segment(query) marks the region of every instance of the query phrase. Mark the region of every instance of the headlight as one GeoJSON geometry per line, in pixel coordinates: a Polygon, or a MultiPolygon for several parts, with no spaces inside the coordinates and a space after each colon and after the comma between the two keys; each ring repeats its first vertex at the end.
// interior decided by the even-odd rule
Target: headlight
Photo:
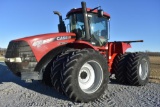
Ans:
{"type": "Polygon", "coordinates": [[[17,58],[5,58],[5,62],[20,62],[18,63],[22,62],[22,59],[20,57],[15,57],[17,58]]]}

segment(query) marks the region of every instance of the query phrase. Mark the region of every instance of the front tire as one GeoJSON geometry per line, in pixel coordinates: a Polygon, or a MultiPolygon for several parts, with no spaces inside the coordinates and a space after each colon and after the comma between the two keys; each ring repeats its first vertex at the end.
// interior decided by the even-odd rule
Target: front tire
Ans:
{"type": "Polygon", "coordinates": [[[64,94],[61,83],[61,80],[60,79],[63,66],[63,62],[67,59],[67,56],[72,52],[76,50],[74,49],[69,49],[63,52],[58,55],[57,56],[53,62],[53,63],[50,69],[51,69],[50,77],[51,79],[51,83],[54,89],[58,91],[59,93],[64,94]]]}
{"type": "Polygon", "coordinates": [[[101,96],[104,92],[107,86],[109,79],[109,74],[107,66],[107,62],[105,58],[98,52],[94,50],[90,49],[85,49],[77,51],[76,51],[71,54],[67,56],[67,58],[63,63],[63,69],[61,72],[61,79],[63,90],[66,95],[73,100],[77,102],[88,102],[96,99],[101,96]]]}
{"type": "Polygon", "coordinates": [[[127,63],[127,79],[130,84],[130,85],[141,86],[147,84],[149,79],[150,71],[150,65],[149,58],[146,53],[133,53],[129,54],[129,57],[127,63]]]}

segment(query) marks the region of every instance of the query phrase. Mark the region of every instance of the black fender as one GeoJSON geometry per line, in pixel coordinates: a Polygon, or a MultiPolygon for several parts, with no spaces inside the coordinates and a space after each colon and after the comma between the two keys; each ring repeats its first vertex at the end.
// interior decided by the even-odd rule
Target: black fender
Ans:
{"type": "Polygon", "coordinates": [[[63,50],[69,48],[65,45],[61,45],[63,46],[60,46],[56,48],[55,48],[50,51],[44,56],[43,56],[36,66],[34,71],[41,72],[43,68],[44,69],[46,67],[51,60],[63,51],[63,50]]]}

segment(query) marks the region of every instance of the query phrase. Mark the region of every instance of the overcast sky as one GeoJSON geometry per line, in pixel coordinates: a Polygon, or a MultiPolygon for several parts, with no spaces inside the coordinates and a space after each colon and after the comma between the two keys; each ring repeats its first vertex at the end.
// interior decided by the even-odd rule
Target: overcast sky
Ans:
{"type": "MultiPolygon", "coordinates": [[[[145,43],[133,43],[132,48],[127,51],[143,51],[147,50],[152,51],[160,51],[160,0],[82,0],[87,2],[87,7],[93,8],[100,5],[102,9],[111,15],[110,40],[108,41],[132,40],[136,40],[143,39],[145,43]]],[[[39,34],[49,33],[54,32],[58,32],[57,23],[58,25],[58,17],[52,13],[55,9],[62,13],[64,19],[66,17],[66,13],[71,9],[81,7],[81,0],[0,0],[0,47],[6,48],[11,40],[23,37],[39,34]]]]}

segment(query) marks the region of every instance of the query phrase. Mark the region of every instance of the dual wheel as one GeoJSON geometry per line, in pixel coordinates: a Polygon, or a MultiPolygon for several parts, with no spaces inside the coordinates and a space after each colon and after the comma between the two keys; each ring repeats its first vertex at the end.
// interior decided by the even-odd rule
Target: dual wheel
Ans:
{"type": "MultiPolygon", "coordinates": [[[[48,83],[52,85],[57,91],[67,96],[74,101],[79,102],[87,102],[92,101],[100,97],[104,92],[107,87],[107,86],[109,79],[108,65],[105,58],[98,52],[94,50],[90,49],[84,49],[80,50],[72,49],[68,49],[60,54],[55,58],[54,59],[48,67],[48,70],[50,67],[50,79],[48,79],[48,83]]],[[[114,62],[113,63],[112,69],[115,74],[117,80],[121,83],[123,83],[138,86],[144,85],[148,82],[150,71],[150,65],[148,56],[144,53],[130,53],[128,54],[118,54],[115,58],[114,62]]]]}
{"type": "Polygon", "coordinates": [[[98,52],[94,50],[90,49],[85,49],[79,50],[71,49],[64,52],[63,52],[59,55],[57,57],[53,62],[53,64],[51,68],[51,75],[50,73],[51,81],[53,86],[56,90],[72,99],[73,101],[80,102],[88,102],[96,99],[102,95],[107,87],[107,86],[109,79],[109,73],[108,71],[106,59],[98,52]]]}
{"type": "Polygon", "coordinates": [[[121,83],[123,84],[127,84],[137,86],[141,86],[147,84],[149,79],[150,71],[150,67],[149,58],[146,53],[129,53],[127,54],[118,54],[115,58],[114,62],[113,63],[112,69],[115,74],[116,80],[121,83]]]}

